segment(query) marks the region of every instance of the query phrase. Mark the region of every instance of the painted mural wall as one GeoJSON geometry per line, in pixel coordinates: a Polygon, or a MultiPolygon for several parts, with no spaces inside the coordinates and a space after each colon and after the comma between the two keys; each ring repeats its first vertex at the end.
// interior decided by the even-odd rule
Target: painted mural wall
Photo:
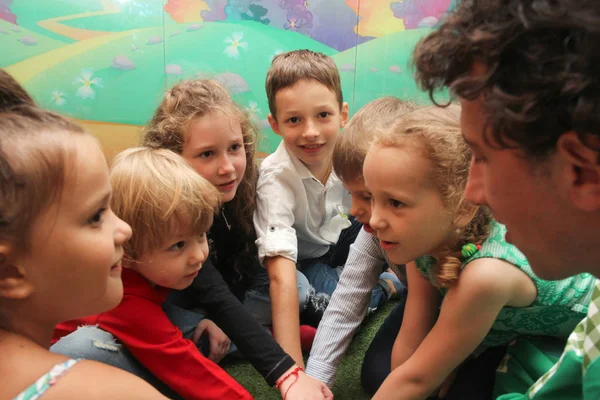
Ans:
{"type": "Polygon", "coordinates": [[[148,121],[166,89],[181,79],[204,77],[216,79],[228,88],[237,102],[248,111],[263,132],[259,149],[265,153],[272,152],[281,140],[270,131],[267,121],[268,109],[264,87],[266,72],[274,55],[294,49],[307,48],[330,55],[336,62],[341,72],[344,97],[353,112],[371,100],[384,95],[394,95],[423,103],[430,101],[415,85],[409,63],[410,56],[416,42],[433,28],[455,0],[0,0],[0,65],[21,82],[41,106],[77,119],[100,138],[108,156],[137,143],[141,126],[148,121]]]}

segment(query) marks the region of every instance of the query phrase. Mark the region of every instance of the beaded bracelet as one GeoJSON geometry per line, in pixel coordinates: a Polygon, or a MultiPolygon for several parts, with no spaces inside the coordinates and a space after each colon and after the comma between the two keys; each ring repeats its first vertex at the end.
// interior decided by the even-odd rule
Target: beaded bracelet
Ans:
{"type": "Polygon", "coordinates": [[[298,366],[295,368],[290,372],[282,377],[276,384],[276,389],[280,390],[279,389],[283,382],[293,375],[297,378],[300,371],[302,371],[303,373],[304,369],[302,367],[298,366]]]}

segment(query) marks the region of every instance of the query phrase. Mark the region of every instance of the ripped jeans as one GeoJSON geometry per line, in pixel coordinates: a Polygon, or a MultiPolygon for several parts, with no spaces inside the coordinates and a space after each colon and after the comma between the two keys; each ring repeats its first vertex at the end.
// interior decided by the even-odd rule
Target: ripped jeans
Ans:
{"type": "MultiPolygon", "coordinates": [[[[145,380],[167,397],[173,399],[182,399],[176,393],[158,379],[147,369],[110,333],[95,326],[83,326],[68,335],[63,337],[50,348],[52,352],[62,354],[72,358],[78,358],[92,360],[113,366],[129,372],[145,380]]],[[[187,310],[166,302],[163,305],[163,310],[173,324],[179,328],[185,338],[191,339],[198,324],[204,317],[202,310],[187,310]]],[[[203,355],[208,356],[210,349],[208,335],[203,335],[196,345],[203,355]]],[[[231,342],[229,355],[237,351],[236,346],[231,342]]]]}
{"type": "Polygon", "coordinates": [[[50,351],[70,357],[96,361],[113,366],[131,373],[141,378],[153,386],[165,396],[171,399],[183,399],[166,385],[157,378],[147,369],[110,333],[101,329],[96,326],[82,326],[70,334],[62,338],[51,347],[50,351]]]}

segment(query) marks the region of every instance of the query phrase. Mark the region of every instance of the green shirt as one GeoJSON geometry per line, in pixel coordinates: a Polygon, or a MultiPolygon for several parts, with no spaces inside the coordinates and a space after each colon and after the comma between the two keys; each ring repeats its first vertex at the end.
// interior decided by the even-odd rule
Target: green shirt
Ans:
{"type": "Polygon", "coordinates": [[[512,393],[500,396],[496,400],[600,400],[600,281],[597,281],[590,304],[587,317],[579,323],[569,337],[567,344],[559,361],[523,394],[512,393]]]}
{"type": "MultiPolygon", "coordinates": [[[[581,274],[559,281],[548,281],[541,279],[535,275],[524,255],[514,246],[505,241],[506,227],[492,220],[489,237],[483,242],[480,250],[472,256],[464,261],[462,268],[466,267],[471,261],[481,258],[494,258],[503,260],[512,264],[528,275],[534,283],[537,289],[537,297],[529,307],[504,307],[500,312],[488,334],[474,354],[479,354],[488,347],[506,345],[519,335],[536,335],[557,337],[566,339],[577,324],[585,317],[594,287],[595,278],[589,274],[581,274]]],[[[417,266],[423,275],[431,280],[432,267],[436,261],[429,255],[416,260],[417,266]]],[[[440,290],[445,296],[446,290],[440,290]]]]}

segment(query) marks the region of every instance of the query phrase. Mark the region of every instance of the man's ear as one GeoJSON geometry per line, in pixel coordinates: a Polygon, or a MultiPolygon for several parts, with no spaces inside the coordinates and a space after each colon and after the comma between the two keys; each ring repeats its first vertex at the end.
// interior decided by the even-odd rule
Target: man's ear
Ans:
{"type": "Polygon", "coordinates": [[[344,128],[348,121],[349,117],[349,109],[347,101],[342,104],[341,113],[341,128],[344,128]]]}
{"type": "Polygon", "coordinates": [[[8,244],[0,244],[0,297],[5,299],[18,300],[24,299],[33,293],[33,288],[31,284],[27,279],[23,268],[21,267],[13,249],[8,244]]]}
{"type": "Polygon", "coordinates": [[[268,121],[274,133],[280,136],[281,136],[277,120],[271,115],[273,114],[269,114],[268,117],[268,121]]]}
{"type": "Polygon", "coordinates": [[[573,202],[575,206],[583,211],[592,212],[596,212],[600,211],[600,151],[595,150],[581,140],[579,136],[574,132],[567,132],[561,136],[557,142],[557,154],[560,158],[560,165],[564,167],[561,181],[568,185],[567,189],[569,198],[573,202]]]}

